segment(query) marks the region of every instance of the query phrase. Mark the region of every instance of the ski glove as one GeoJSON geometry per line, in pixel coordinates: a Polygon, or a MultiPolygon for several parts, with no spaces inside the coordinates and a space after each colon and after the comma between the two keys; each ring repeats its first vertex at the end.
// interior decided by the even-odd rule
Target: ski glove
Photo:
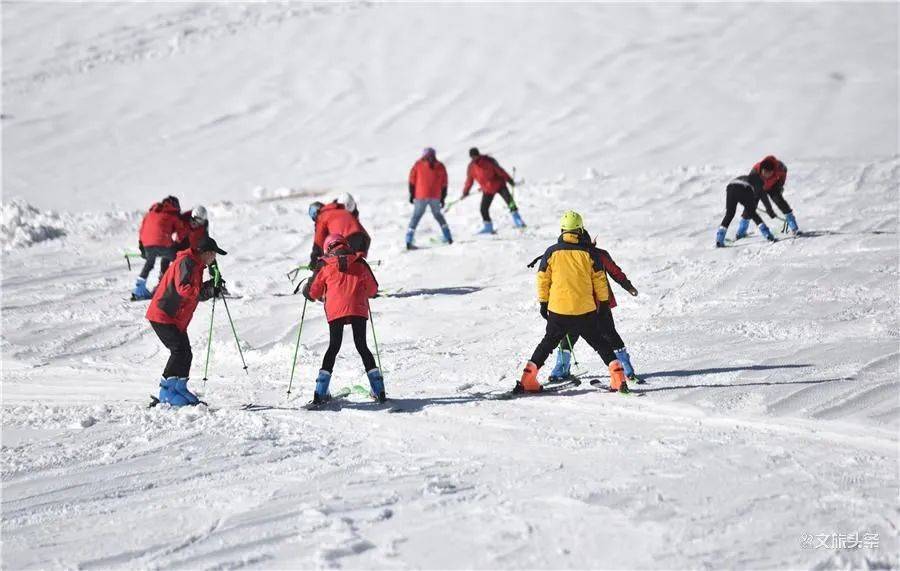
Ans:
{"type": "Polygon", "coordinates": [[[310,292],[311,285],[312,283],[312,279],[309,280],[308,279],[302,290],[303,295],[307,300],[315,302],[316,300],[315,299],[311,297],[310,292]]]}
{"type": "Polygon", "coordinates": [[[515,187],[516,184],[514,180],[512,179],[510,179],[508,183],[511,187],[515,187]]]}
{"type": "Polygon", "coordinates": [[[541,302],[540,305],[540,313],[542,317],[546,320],[548,319],[548,302],[541,302]]]}
{"type": "Polygon", "coordinates": [[[638,295],[638,291],[633,287],[632,287],[626,291],[632,295],[632,296],[636,296],[638,295]]]}
{"type": "Polygon", "coordinates": [[[141,258],[147,259],[146,258],[146,256],[145,249],[141,241],[139,241],[139,249],[141,258]]]}
{"type": "Polygon", "coordinates": [[[209,279],[202,284],[200,289],[199,298],[202,302],[214,297],[221,297],[221,286],[224,282],[220,280],[220,285],[216,286],[213,279],[209,279]]]}

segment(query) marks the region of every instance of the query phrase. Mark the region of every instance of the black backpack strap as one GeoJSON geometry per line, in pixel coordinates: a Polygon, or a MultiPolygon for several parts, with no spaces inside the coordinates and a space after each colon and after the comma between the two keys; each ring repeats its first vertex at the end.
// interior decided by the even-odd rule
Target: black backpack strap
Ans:
{"type": "Polygon", "coordinates": [[[542,259],[544,255],[542,254],[532,260],[527,266],[528,268],[532,268],[542,259]]]}

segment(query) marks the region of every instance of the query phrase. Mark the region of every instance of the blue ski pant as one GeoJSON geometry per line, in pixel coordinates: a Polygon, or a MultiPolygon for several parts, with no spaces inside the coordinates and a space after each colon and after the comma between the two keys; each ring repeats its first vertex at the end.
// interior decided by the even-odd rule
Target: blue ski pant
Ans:
{"type": "Polygon", "coordinates": [[[446,220],[441,211],[441,201],[438,199],[414,199],[414,208],[408,229],[415,230],[426,211],[426,209],[430,209],[435,219],[442,228],[447,225],[446,220]]]}

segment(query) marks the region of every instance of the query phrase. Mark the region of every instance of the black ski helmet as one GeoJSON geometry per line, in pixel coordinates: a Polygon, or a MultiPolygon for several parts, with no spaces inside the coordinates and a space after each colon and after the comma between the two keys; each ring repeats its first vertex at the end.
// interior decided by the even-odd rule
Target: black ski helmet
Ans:
{"type": "Polygon", "coordinates": [[[475,158],[481,155],[477,147],[474,147],[470,148],[469,153],[470,158],[475,158]]]}
{"type": "Polygon", "coordinates": [[[178,198],[174,196],[170,195],[163,199],[162,204],[168,204],[179,210],[180,210],[180,202],[178,198]]]}

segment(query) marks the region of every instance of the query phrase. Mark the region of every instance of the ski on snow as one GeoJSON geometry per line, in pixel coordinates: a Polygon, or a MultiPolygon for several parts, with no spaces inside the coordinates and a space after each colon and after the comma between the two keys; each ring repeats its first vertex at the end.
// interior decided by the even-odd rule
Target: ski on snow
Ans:
{"type": "Polygon", "coordinates": [[[641,390],[629,389],[626,391],[617,391],[611,390],[608,384],[599,379],[593,379],[588,383],[592,386],[610,393],[619,394],[623,396],[631,396],[642,397],[646,396],[645,391],[641,390]]]}
{"type": "Polygon", "coordinates": [[[499,392],[492,392],[484,393],[483,397],[490,400],[507,400],[525,396],[537,396],[545,394],[554,393],[579,386],[582,381],[574,376],[560,382],[543,385],[541,392],[517,392],[510,390],[499,392]]]}

